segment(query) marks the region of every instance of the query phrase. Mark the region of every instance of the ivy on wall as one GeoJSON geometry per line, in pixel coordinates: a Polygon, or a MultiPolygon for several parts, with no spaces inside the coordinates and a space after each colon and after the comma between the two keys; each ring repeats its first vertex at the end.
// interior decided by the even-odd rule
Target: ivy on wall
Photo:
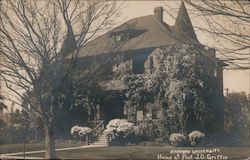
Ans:
{"type": "Polygon", "coordinates": [[[148,60],[153,60],[151,74],[130,74],[132,73],[122,74],[122,81],[127,85],[126,96],[126,100],[125,102],[129,121],[136,121],[136,110],[144,110],[148,103],[152,103],[159,112],[158,119],[165,123],[161,127],[171,130],[182,132],[186,132],[191,130],[198,129],[203,131],[209,121],[213,122],[213,110],[211,106],[213,97],[218,91],[218,82],[214,72],[216,68],[216,62],[203,53],[198,51],[191,46],[185,45],[180,45],[176,46],[172,46],[156,49],[149,55],[148,60]]]}

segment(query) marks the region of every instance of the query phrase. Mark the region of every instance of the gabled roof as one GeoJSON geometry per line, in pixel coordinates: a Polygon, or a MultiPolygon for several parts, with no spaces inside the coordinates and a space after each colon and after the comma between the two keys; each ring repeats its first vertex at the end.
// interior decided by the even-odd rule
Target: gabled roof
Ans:
{"type": "Polygon", "coordinates": [[[151,48],[155,48],[163,46],[173,45],[179,43],[185,43],[194,42],[199,43],[197,39],[193,29],[192,30],[192,25],[188,15],[185,7],[183,3],[182,3],[177,17],[177,21],[175,26],[169,26],[164,22],[157,19],[155,15],[152,15],[135,18],[128,21],[112,30],[97,38],[89,42],[83,47],[81,48],[79,53],[79,57],[91,56],[103,54],[108,53],[112,53],[129,51],[141,49],[151,48]],[[137,36],[131,36],[127,39],[123,41],[119,42],[115,42],[113,35],[120,33],[128,33],[132,32],[137,36]],[[181,22],[185,20],[184,18],[187,18],[186,22],[181,22]],[[179,33],[184,32],[186,33],[179,33]]]}

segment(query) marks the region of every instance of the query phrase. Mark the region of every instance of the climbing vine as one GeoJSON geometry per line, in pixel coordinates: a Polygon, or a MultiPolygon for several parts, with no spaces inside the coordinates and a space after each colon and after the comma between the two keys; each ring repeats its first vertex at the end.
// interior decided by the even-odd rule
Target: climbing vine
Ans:
{"type": "Polygon", "coordinates": [[[147,59],[153,59],[153,72],[150,74],[140,75],[142,74],[124,74],[122,80],[127,85],[126,98],[126,104],[128,107],[128,117],[135,117],[136,111],[139,108],[144,106],[148,103],[153,103],[161,113],[158,118],[163,122],[165,122],[165,127],[169,129],[185,133],[190,130],[199,129],[203,130],[207,122],[213,120],[211,105],[212,96],[214,92],[218,92],[218,87],[217,80],[213,73],[216,66],[214,61],[209,59],[204,53],[198,52],[191,46],[185,45],[180,45],[178,46],[173,46],[156,49],[150,55],[147,59]]]}

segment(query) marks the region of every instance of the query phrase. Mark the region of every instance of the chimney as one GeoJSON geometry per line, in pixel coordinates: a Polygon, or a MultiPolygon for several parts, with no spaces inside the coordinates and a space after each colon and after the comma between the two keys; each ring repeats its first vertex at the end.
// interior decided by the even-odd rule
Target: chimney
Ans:
{"type": "Polygon", "coordinates": [[[216,50],[212,48],[208,48],[208,51],[207,49],[209,56],[210,56],[214,58],[215,56],[216,58],[216,50]]]}
{"type": "Polygon", "coordinates": [[[155,18],[156,18],[161,22],[163,22],[163,7],[159,6],[161,7],[156,7],[154,10],[154,14],[155,18]]]}

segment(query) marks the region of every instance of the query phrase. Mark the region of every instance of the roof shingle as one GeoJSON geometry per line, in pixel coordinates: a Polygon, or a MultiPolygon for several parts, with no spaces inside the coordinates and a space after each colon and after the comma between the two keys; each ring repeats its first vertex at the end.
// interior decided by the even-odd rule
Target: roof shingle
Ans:
{"type": "Polygon", "coordinates": [[[140,49],[151,48],[157,48],[157,47],[173,45],[179,43],[187,43],[192,42],[198,43],[198,41],[195,34],[189,17],[183,2],[178,13],[177,20],[174,26],[170,26],[165,23],[160,21],[153,15],[145,16],[132,19],[119,26],[99,37],[89,42],[83,47],[80,50],[79,57],[91,56],[103,54],[108,53],[112,53],[128,51],[140,49]],[[112,33],[116,33],[123,32],[125,33],[131,31],[142,31],[136,36],[129,36],[129,38],[125,40],[120,42],[116,42],[112,36],[112,33]]]}

